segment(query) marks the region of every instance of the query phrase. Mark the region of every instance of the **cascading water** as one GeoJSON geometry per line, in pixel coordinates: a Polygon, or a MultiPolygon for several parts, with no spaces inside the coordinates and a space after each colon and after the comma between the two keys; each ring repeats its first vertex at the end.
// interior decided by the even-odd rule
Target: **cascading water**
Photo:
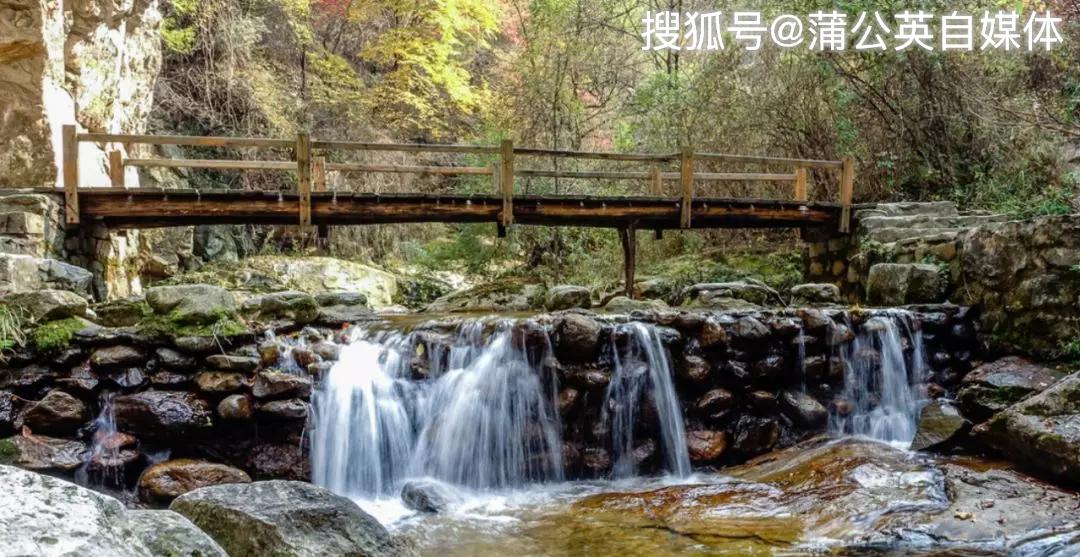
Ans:
{"type": "Polygon", "coordinates": [[[687,476],[691,471],[681,407],[675,389],[666,350],[655,330],[641,323],[630,323],[621,326],[617,332],[627,336],[627,346],[615,353],[615,372],[607,389],[603,417],[611,426],[612,445],[615,456],[613,474],[617,477],[630,477],[636,472],[634,433],[637,411],[645,402],[645,395],[651,392],[657,411],[666,466],[669,473],[679,476],[687,476]]]}
{"type": "Polygon", "coordinates": [[[918,414],[925,401],[920,394],[919,387],[927,375],[926,357],[921,334],[915,319],[910,313],[899,310],[888,310],[876,314],[867,320],[853,342],[847,347],[843,356],[845,370],[843,399],[851,405],[843,416],[834,414],[830,420],[830,429],[835,432],[864,436],[883,441],[909,444],[915,436],[918,414]],[[905,357],[905,342],[910,343],[910,357],[905,357]]]}

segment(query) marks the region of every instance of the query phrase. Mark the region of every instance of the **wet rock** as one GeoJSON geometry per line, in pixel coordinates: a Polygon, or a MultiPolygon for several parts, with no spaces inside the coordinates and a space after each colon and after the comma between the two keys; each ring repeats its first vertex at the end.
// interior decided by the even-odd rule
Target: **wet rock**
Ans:
{"type": "Polygon", "coordinates": [[[337,326],[374,320],[377,317],[375,313],[362,304],[358,304],[346,305],[338,304],[321,307],[318,312],[317,323],[329,326],[337,326]]]}
{"type": "Polygon", "coordinates": [[[33,364],[20,369],[12,370],[0,374],[0,387],[6,388],[23,392],[33,391],[52,383],[56,379],[57,374],[49,368],[44,366],[33,364]]]}
{"type": "Polygon", "coordinates": [[[211,336],[183,336],[173,339],[173,343],[176,348],[182,352],[195,355],[202,355],[216,351],[221,350],[220,340],[211,336]]]}
{"type": "Polygon", "coordinates": [[[1075,482],[1080,476],[1080,371],[1063,379],[1040,393],[1025,399],[997,414],[987,422],[976,427],[973,431],[977,438],[1005,453],[1009,458],[1061,480],[1075,482]]]}
{"type": "Polygon", "coordinates": [[[157,315],[169,315],[174,321],[189,323],[212,323],[218,320],[221,315],[235,312],[236,304],[233,295],[223,288],[217,286],[201,284],[188,285],[161,286],[149,288],[146,292],[145,300],[157,315]]]}
{"type": "Polygon", "coordinates": [[[774,334],[783,339],[794,339],[803,333],[801,324],[790,318],[782,317],[784,318],[774,318],[768,321],[768,326],[774,334]]]}
{"type": "Polygon", "coordinates": [[[722,419],[734,408],[735,402],[734,397],[731,392],[721,388],[717,388],[707,392],[697,399],[695,403],[695,407],[699,413],[706,417],[716,420],[722,419]]]}
{"type": "Polygon", "coordinates": [[[74,292],[63,290],[42,289],[8,294],[0,298],[3,303],[20,308],[33,320],[38,323],[74,317],[81,317],[85,315],[88,308],[87,300],[74,292]]]}
{"type": "Polygon", "coordinates": [[[260,343],[257,349],[262,367],[269,367],[275,365],[281,357],[281,347],[276,341],[266,341],[266,342],[260,343]]]}
{"type": "Polygon", "coordinates": [[[211,411],[207,403],[192,393],[165,391],[147,391],[143,392],[115,397],[113,402],[117,425],[121,430],[138,432],[140,436],[155,438],[170,437],[180,437],[198,432],[211,426],[211,411]]]}
{"type": "Polygon", "coordinates": [[[766,338],[769,334],[769,328],[767,327],[757,319],[751,316],[746,316],[739,319],[734,326],[734,335],[740,339],[746,341],[758,341],[766,338]]]}
{"type": "Polygon", "coordinates": [[[558,399],[558,409],[561,416],[566,416],[573,412],[577,405],[580,395],[580,391],[571,387],[567,387],[560,391],[558,399]]]}
{"type": "Polygon", "coordinates": [[[794,422],[806,428],[815,429],[824,427],[828,417],[828,411],[821,403],[807,393],[793,390],[786,390],[780,395],[781,411],[794,422]]]}
{"type": "Polygon", "coordinates": [[[251,483],[250,477],[241,470],[222,464],[190,459],[178,459],[161,462],[150,466],[139,479],[140,494],[145,498],[156,501],[167,502],[193,490],[205,487],[226,484],[251,483]]]}
{"type": "Polygon", "coordinates": [[[824,355],[811,355],[804,358],[802,365],[803,376],[808,380],[814,382],[822,382],[827,380],[829,375],[829,361],[824,355]]]}
{"type": "Polygon", "coordinates": [[[84,354],[83,350],[77,347],[72,347],[60,351],[51,357],[50,361],[54,365],[61,368],[71,367],[80,364],[84,359],[84,354]]]}
{"type": "Polygon", "coordinates": [[[685,304],[694,304],[715,307],[715,301],[725,299],[740,301],[755,305],[764,305],[780,301],[780,296],[776,291],[760,281],[753,279],[721,283],[705,283],[692,285],[684,290],[681,296],[685,304]]]}
{"type": "Polygon", "coordinates": [[[309,294],[297,291],[283,291],[250,298],[241,305],[245,315],[250,315],[260,322],[288,322],[301,325],[315,322],[319,316],[319,303],[309,294]]]}
{"type": "Polygon", "coordinates": [[[89,412],[85,404],[80,400],[64,392],[57,390],[52,390],[44,398],[28,407],[24,412],[22,418],[23,425],[38,433],[63,435],[74,432],[90,418],[89,412]]]}
{"type": "Polygon", "coordinates": [[[757,413],[763,415],[771,414],[775,410],[777,403],[777,396],[772,392],[764,390],[755,390],[746,394],[746,400],[750,408],[757,413]]]}
{"type": "Polygon", "coordinates": [[[635,466],[641,467],[653,462],[659,453],[658,444],[654,439],[648,438],[639,442],[634,448],[631,455],[635,466]]]}
{"type": "Polygon", "coordinates": [[[680,369],[682,377],[686,380],[693,383],[703,383],[708,380],[711,370],[711,366],[705,359],[698,356],[689,355],[684,357],[683,364],[680,369]]]}
{"type": "Polygon", "coordinates": [[[406,507],[420,512],[431,513],[440,513],[445,511],[453,504],[461,500],[460,495],[448,484],[432,480],[413,480],[405,483],[401,491],[401,497],[406,507]]]}
{"type": "Polygon", "coordinates": [[[545,302],[545,308],[549,311],[555,311],[576,308],[589,308],[591,305],[591,295],[590,290],[582,286],[570,285],[557,285],[548,290],[545,302]]]}
{"type": "Polygon", "coordinates": [[[304,481],[310,481],[311,475],[310,464],[299,444],[291,443],[265,443],[256,445],[249,453],[246,463],[257,479],[278,479],[304,481]]]}
{"type": "Polygon", "coordinates": [[[911,450],[944,450],[950,448],[967,433],[972,425],[960,413],[956,407],[946,401],[934,400],[923,407],[920,413],[916,434],[911,446],[911,450]]]}
{"type": "Polygon", "coordinates": [[[298,399],[289,399],[287,400],[277,400],[261,403],[256,406],[259,413],[271,418],[291,420],[302,419],[306,419],[309,412],[309,405],[305,401],[298,399]]]}
{"type": "Polygon", "coordinates": [[[315,352],[309,349],[298,347],[291,349],[291,356],[295,364],[301,368],[305,368],[313,364],[318,362],[318,357],[315,352]]]}
{"type": "Polygon", "coordinates": [[[699,341],[702,348],[711,348],[726,345],[728,339],[727,332],[721,323],[717,319],[707,318],[701,326],[701,331],[699,337],[699,341]]]}
{"type": "Polygon", "coordinates": [[[554,327],[553,344],[556,354],[561,361],[584,362],[594,361],[598,351],[601,326],[596,320],[588,316],[576,314],[567,314],[560,317],[554,327]]]}
{"type": "Polygon", "coordinates": [[[643,312],[664,310],[669,307],[663,300],[644,297],[637,299],[632,299],[625,296],[615,296],[602,306],[605,311],[613,313],[629,313],[637,311],[643,312]]]}
{"type": "Polygon", "coordinates": [[[737,360],[729,360],[722,364],[723,373],[729,380],[733,380],[740,383],[746,382],[751,376],[751,366],[745,362],[737,360]]]}
{"type": "Polygon", "coordinates": [[[394,555],[400,553],[389,534],[376,520],[365,513],[351,500],[305,482],[270,481],[207,487],[185,494],[173,502],[170,509],[184,515],[218,542],[229,555],[294,555],[298,557],[311,557],[323,555],[394,555]]]}
{"type": "Polygon", "coordinates": [[[125,369],[115,370],[108,373],[107,377],[111,383],[121,388],[128,389],[139,387],[147,383],[148,379],[146,375],[140,367],[130,367],[125,369]]]}
{"type": "Polygon", "coordinates": [[[585,449],[583,457],[583,463],[586,469],[595,475],[600,475],[606,473],[611,467],[611,460],[610,455],[606,449],[592,447],[585,449]]]}
{"type": "Polygon", "coordinates": [[[699,430],[691,430],[686,433],[686,439],[690,460],[696,464],[702,464],[714,462],[723,455],[727,447],[727,437],[725,432],[721,431],[699,430]]]}
{"type": "Polygon", "coordinates": [[[812,283],[797,285],[791,288],[790,293],[793,304],[835,304],[841,301],[839,288],[836,285],[827,283],[812,283]]]}
{"type": "Polygon", "coordinates": [[[206,358],[206,363],[213,368],[222,371],[231,371],[245,373],[253,371],[259,366],[259,362],[258,358],[236,355],[215,354],[206,358]]]}
{"type": "Polygon", "coordinates": [[[982,421],[1030,395],[1044,390],[1065,376],[1064,372],[1034,363],[1024,358],[1012,356],[984,364],[967,374],[962,381],[958,396],[959,403],[964,415],[976,421],[982,421]]]}
{"type": "Polygon", "coordinates": [[[16,399],[12,393],[8,391],[0,391],[0,437],[6,437],[15,431],[15,423],[17,416],[16,399]]]}
{"type": "Polygon", "coordinates": [[[311,350],[324,361],[337,361],[340,356],[341,348],[339,345],[325,341],[321,341],[312,345],[311,350]]]}
{"type": "Polygon", "coordinates": [[[754,455],[763,453],[773,448],[779,439],[779,426],[775,420],[766,418],[746,415],[740,418],[733,428],[734,434],[733,448],[745,455],[754,455]]]}
{"type": "Polygon", "coordinates": [[[201,393],[216,394],[231,393],[240,390],[244,384],[244,376],[239,373],[216,371],[207,371],[198,373],[195,377],[195,383],[201,393]]]}
{"type": "Polygon", "coordinates": [[[365,306],[369,303],[367,297],[362,293],[350,291],[342,291],[340,292],[328,292],[317,294],[315,297],[317,303],[321,306],[365,306]]]}
{"type": "Polygon", "coordinates": [[[256,374],[251,393],[257,398],[283,398],[296,397],[306,399],[311,397],[311,382],[308,378],[275,371],[262,371],[256,374]]]}
{"type": "Polygon", "coordinates": [[[0,441],[0,465],[12,465],[29,470],[42,471],[57,471],[70,472],[82,466],[89,454],[87,446],[79,441],[55,438],[38,435],[18,435],[0,441]]]}
{"type": "Polygon", "coordinates": [[[250,396],[245,394],[235,394],[226,397],[220,401],[217,407],[217,412],[220,417],[226,420],[239,421],[243,421],[251,419],[254,414],[254,402],[250,396]]]}
{"type": "Polygon", "coordinates": [[[193,371],[197,366],[197,359],[167,347],[160,347],[155,350],[155,354],[161,367],[170,370],[180,372],[186,372],[193,371]]]}
{"type": "Polygon", "coordinates": [[[874,305],[889,306],[918,303],[934,303],[943,301],[948,287],[948,278],[936,265],[903,263],[877,263],[870,268],[867,280],[867,298],[869,303],[874,305]]]}
{"type": "Polygon", "coordinates": [[[826,342],[828,346],[833,347],[844,345],[853,341],[856,337],[855,333],[846,324],[835,324],[830,330],[826,338],[826,342]]]}
{"type": "Polygon", "coordinates": [[[753,374],[756,379],[761,380],[775,380],[784,376],[786,369],[786,360],[782,355],[775,353],[771,353],[763,359],[758,361],[753,364],[753,374]]]}
{"type": "Polygon", "coordinates": [[[833,326],[833,322],[821,309],[807,308],[799,308],[796,313],[802,320],[806,330],[815,332],[822,331],[833,326]]]}
{"type": "Polygon", "coordinates": [[[150,375],[149,379],[151,384],[158,387],[175,388],[183,387],[191,383],[192,377],[184,373],[180,373],[172,371],[159,371],[150,375]]]}
{"type": "Polygon", "coordinates": [[[142,557],[151,555],[225,557],[225,552],[206,535],[184,518],[170,511],[128,510],[118,500],[60,479],[0,465],[0,521],[5,527],[0,530],[0,545],[6,555],[64,555],[126,557],[142,557]]]}
{"type": "Polygon", "coordinates": [[[140,365],[145,364],[148,359],[147,354],[142,350],[134,347],[122,345],[96,349],[90,356],[90,364],[96,369],[102,369],[140,365]]]}

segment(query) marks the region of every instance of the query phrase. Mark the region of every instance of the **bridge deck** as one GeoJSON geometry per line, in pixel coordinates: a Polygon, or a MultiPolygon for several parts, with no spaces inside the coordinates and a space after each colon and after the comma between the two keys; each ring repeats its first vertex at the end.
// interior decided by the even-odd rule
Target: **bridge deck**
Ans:
{"type": "MultiPolygon", "coordinates": [[[[78,188],[80,215],[88,221],[99,221],[114,229],[159,227],[204,224],[296,224],[301,201],[296,193],[245,191],[196,192],[191,190],[78,188]]],[[[311,194],[311,222],[315,225],[356,225],[390,223],[455,222],[499,222],[504,198],[494,195],[390,194],[385,195],[319,192],[311,194]]],[[[514,197],[512,222],[526,225],[574,226],[652,229],[680,229],[681,199],[676,197],[522,196],[514,197]]],[[[693,228],[789,228],[813,226],[839,226],[842,209],[840,204],[774,200],[695,197],[691,205],[693,228]]]]}

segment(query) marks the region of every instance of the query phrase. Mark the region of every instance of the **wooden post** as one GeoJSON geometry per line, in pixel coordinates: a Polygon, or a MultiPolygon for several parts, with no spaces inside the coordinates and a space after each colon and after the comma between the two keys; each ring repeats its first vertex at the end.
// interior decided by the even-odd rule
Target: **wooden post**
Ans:
{"type": "Polygon", "coordinates": [[[844,157],[842,163],[842,172],[840,194],[840,200],[842,208],[840,227],[840,232],[846,233],[850,232],[851,207],[853,194],[854,170],[854,165],[852,157],[844,157]]]}
{"type": "Polygon", "coordinates": [[[794,194],[794,199],[797,201],[807,201],[808,198],[807,193],[807,169],[804,167],[798,167],[795,171],[794,194]]]}
{"type": "Polygon", "coordinates": [[[312,165],[310,136],[307,132],[297,133],[295,149],[295,155],[297,167],[299,214],[300,227],[309,227],[311,222],[312,165]]]}
{"type": "Polygon", "coordinates": [[[514,157],[513,142],[510,140],[503,140],[500,145],[501,163],[501,171],[499,179],[503,200],[503,205],[500,222],[504,229],[513,223],[513,199],[512,201],[514,182],[514,157]]]}
{"type": "Polygon", "coordinates": [[[502,192],[500,183],[501,169],[500,171],[501,165],[498,163],[493,163],[490,168],[491,168],[493,191],[494,195],[501,195],[502,192]]]}
{"type": "Polygon", "coordinates": [[[663,189],[661,173],[657,166],[654,165],[650,167],[649,174],[649,194],[655,197],[659,197],[663,196],[663,189]]]}
{"type": "MultiPolygon", "coordinates": [[[[312,188],[314,192],[327,192],[326,162],[324,157],[319,156],[312,159],[312,169],[313,183],[312,188]]],[[[320,243],[325,244],[328,238],[329,227],[325,224],[320,224],[317,228],[317,237],[320,243]]]]}
{"type": "Polygon", "coordinates": [[[681,227],[687,229],[691,227],[691,212],[693,199],[694,177],[694,159],[693,152],[687,147],[683,147],[681,154],[680,184],[681,190],[681,227]]]}
{"type": "Polygon", "coordinates": [[[76,125],[63,125],[62,130],[63,185],[65,194],[65,223],[70,224],[79,224],[80,214],[78,195],[78,146],[76,125]]]}
{"type": "Polygon", "coordinates": [[[122,153],[116,149],[109,152],[109,172],[112,188],[124,188],[124,171],[122,153]]]}
{"type": "Polygon", "coordinates": [[[623,251],[624,265],[625,295],[632,299],[634,296],[633,290],[635,273],[636,255],[636,225],[632,223],[624,227],[619,228],[619,233],[623,251]]]}

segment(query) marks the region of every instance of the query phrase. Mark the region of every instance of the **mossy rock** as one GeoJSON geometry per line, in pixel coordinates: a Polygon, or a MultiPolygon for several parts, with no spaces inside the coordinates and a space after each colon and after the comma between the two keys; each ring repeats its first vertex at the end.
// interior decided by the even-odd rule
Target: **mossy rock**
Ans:
{"type": "Polygon", "coordinates": [[[153,311],[143,298],[129,298],[96,305],[93,309],[99,324],[108,327],[125,327],[134,325],[151,315],[153,311]]]}
{"type": "Polygon", "coordinates": [[[31,343],[33,348],[42,353],[51,354],[59,352],[69,347],[77,332],[93,325],[93,323],[78,317],[64,319],[47,322],[37,327],[31,334],[31,343]]]}
{"type": "Polygon", "coordinates": [[[181,313],[172,313],[165,315],[152,315],[142,320],[136,327],[141,334],[152,337],[175,339],[179,337],[237,337],[251,334],[252,330],[248,326],[236,313],[229,311],[221,311],[208,317],[205,322],[192,324],[188,321],[186,315],[181,313]]]}

